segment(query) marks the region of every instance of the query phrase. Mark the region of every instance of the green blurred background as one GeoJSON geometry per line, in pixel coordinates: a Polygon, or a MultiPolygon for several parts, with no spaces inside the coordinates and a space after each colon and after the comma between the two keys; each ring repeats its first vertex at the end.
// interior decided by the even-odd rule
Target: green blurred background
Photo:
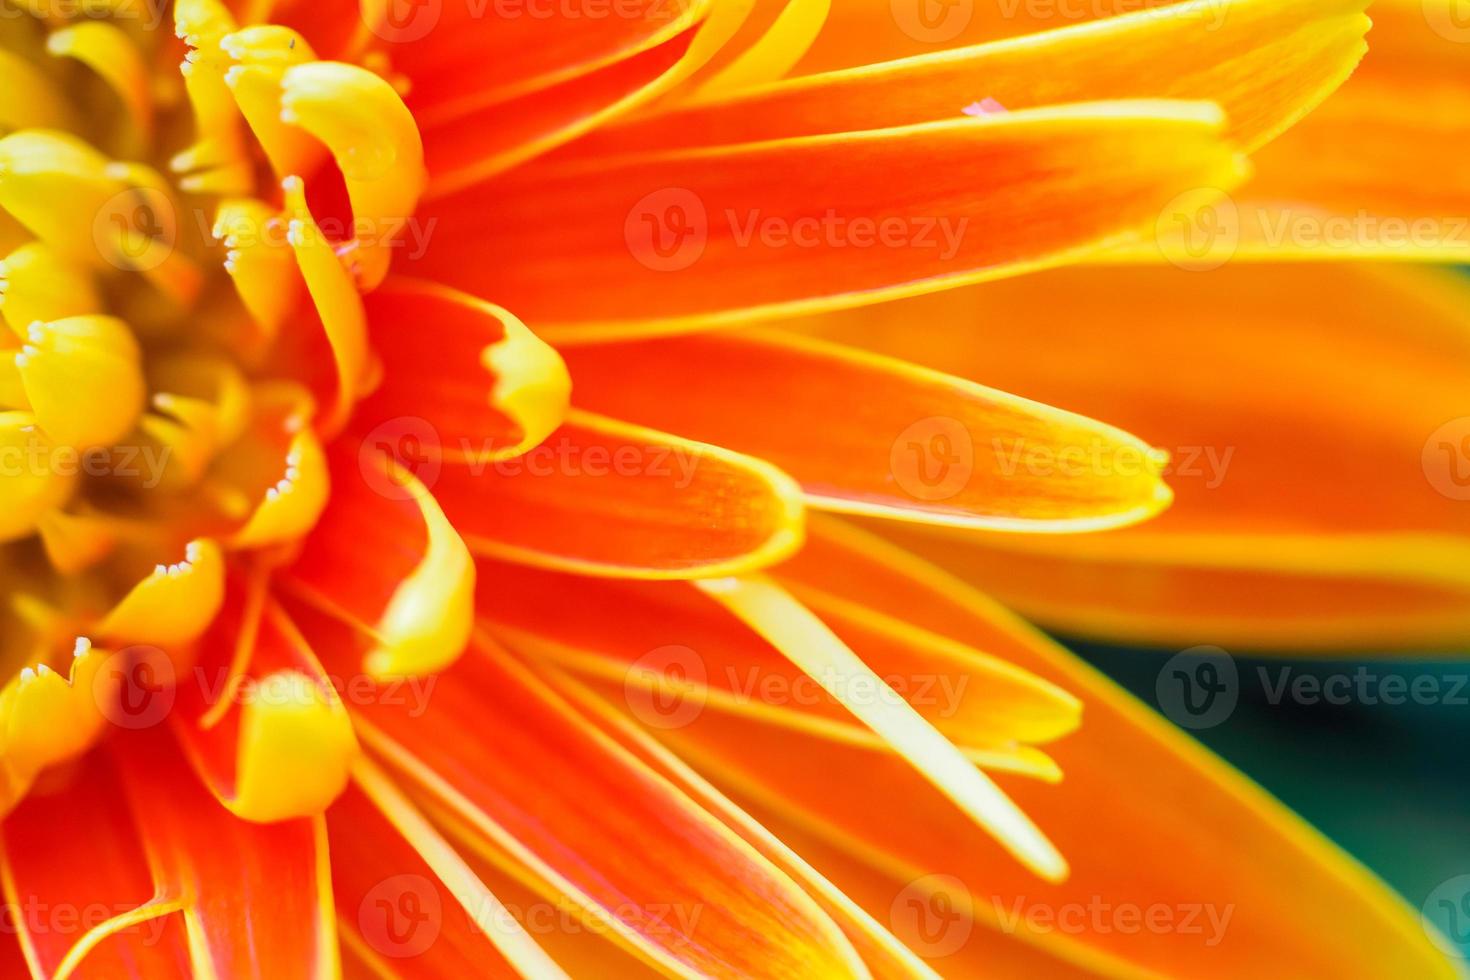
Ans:
{"type": "MultiPolygon", "coordinates": [[[[1354,855],[1419,908],[1439,884],[1470,871],[1470,660],[1316,660],[1235,656],[1241,678],[1259,678],[1258,667],[1279,679],[1282,667],[1291,667],[1292,676],[1350,674],[1365,666],[1373,686],[1392,674],[1408,683],[1423,677],[1436,678],[1444,695],[1436,704],[1304,704],[1287,697],[1274,704],[1260,682],[1241,681],[1239,705],[1219,725],[1190,733],[1245,772],[1354,855]]],[[[1063,640],[1145,702],[1157,709],[1156,680],[1170,654],[1089,645],[1063,640]]],[[[1470,959],[1470,937],[1462,920],[1457,930],[1470,959]]],[[[1443,929],[1449,912],[1437,907],[1431,915],[1443,929]]]]}

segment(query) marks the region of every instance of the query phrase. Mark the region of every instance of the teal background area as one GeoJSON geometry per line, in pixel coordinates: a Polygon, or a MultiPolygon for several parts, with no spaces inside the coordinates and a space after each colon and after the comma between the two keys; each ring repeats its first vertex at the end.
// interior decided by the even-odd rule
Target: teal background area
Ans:
{"type": "MultiPolygon", "coordinates": [[[[1190,733],[1249,775],[1370,868],[1419,909],[1440,883],[1470,872],[1470,707],[1464,704],[1396,705],[1271,703],[1258,683],[1241,683],[1241,700],[1230,717],[1215,727],[1190,733]]],[[[1365,665],[1374,676],[1437,677],[1444,692],[1465,677],[1461,695],[1470,701],[1470,660],[1422,662],[1393,658],[1336,661],[1234,656],[1242,676],[1258,677],[1258,665],[1272,672],[1289,665],[1296,675],[1350,673],[1365,665]]],[[[1068,642],[1071,647],[1157,710],[1156,678],[1171,652],[1124,650],[1068,642]]],[[[1457,938],[1470,959],[1470,924],[1462,920],[1457,938]]],[[[1448,913],[1435,908],[1433,918],[1444,929],[1448,913]]]]}

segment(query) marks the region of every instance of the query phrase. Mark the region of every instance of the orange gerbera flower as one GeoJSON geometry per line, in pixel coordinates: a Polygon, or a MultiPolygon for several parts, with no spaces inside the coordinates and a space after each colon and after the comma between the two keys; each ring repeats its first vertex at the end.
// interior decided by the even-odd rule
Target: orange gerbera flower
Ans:
{"type": "Polygon", "coordinates": [[[10,332],[0,385],[5,591],[0,751],[6,975],[46,977],[607,976],[870,976],[1124,974],[1450,975],[1430,936],[1376,883],[1280,808],[1041,637],[937,569],[816,509],[975,532],[1056,534],[1126,527],[1157,514],[1171,498],[1152,447],[1111,426],[888,357],[784,331],[693,332],[758,316],[820,313],[1130,250],[1163,212],[1237,186],[1253,153],[1328,96],[1363,54],[1364,0],[1196,0],[994,44],[993,19],[891,5],[588,0],[475,1],[139,0],[0,0],[0,311],[10,332]],[[912,42],[950,47],[905,59],[863,22],[881,8],[912,42]]]}

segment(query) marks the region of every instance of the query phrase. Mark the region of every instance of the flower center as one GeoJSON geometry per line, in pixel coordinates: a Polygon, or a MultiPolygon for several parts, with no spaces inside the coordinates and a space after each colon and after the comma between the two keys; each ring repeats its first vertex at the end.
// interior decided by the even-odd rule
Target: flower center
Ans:
{"type": "MultiPolygon", "coordinates": [[[[410,219],[424,183],[423,151],[414,120],[390,83],[362,65],[372,59],[366,25],[324,60],[292,26],[241,23],[217,0],[176,0],[170,32],[145,4],[112,0],[60,5],[30,0],[0,16],[0,575],[5,578],[0,633],[0,764],[23,771],[50,762],[3,731],[21,687],[55,671],[73,676],[91,644],[183,646],[198,638],[220,607],[226,567],[279,563],[316,521],[329,497],[323,446],[345,426],[375,377],[360,295],[386,277],[393,238],[410,219]]],[[[245,5],[261,20],[276,3],[245,5]]]]}

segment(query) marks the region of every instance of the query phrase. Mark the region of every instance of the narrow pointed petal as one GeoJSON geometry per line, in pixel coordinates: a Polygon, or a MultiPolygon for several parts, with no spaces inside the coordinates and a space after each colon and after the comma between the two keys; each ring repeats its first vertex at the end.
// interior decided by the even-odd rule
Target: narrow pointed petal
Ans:
{"type": "Polygon", "coordinates": [[[570,148],[576,154],[738,143],[901,126],[958,117],[966,106],[988,97],[1008,111],[1089,100],[1161,97],[1214,100],[1227,112],[1227,136],[1252,151],[1307,113],[1345,80],[1366,50],[1366,0],[1206,0],[1182,4],[1168,16],[1142,9],[1095,24],[1077,25],[1019,40],[922,55],[899,61],[782,81],[617,124],[570,148]]]}
{"type": "MultiPolygon", "coordinates": [[[[614,940],[675,975],[710,974],[847,976],[862,971],[840,932],[792,882],[672,786],[595,731],[579,713],[502,652],[479,640],[414,712],[386,701],[361,704],[358,724],[369,747],[389,763],[389,768],[465,825],[465,843],[486,858],[506,860],[544,894],[567,896],[614,940]],[[667,911],[697,909],[698,915],[670,916],[667,911]]],[[[333,625],[322,619],[307,629],[322,648],[330,647],[333,625]]]]}
{"type": "MultiPolygon", "coordinates": [[[[677,724],[685,712],[722,711],[887,753],[891,748],[770,643],[708,597],[683,583],[632,583],[596,580],[482,561],[476,612],[495,637],[528,657],[558,665],[654,724],[677,724]]],[[[803,594],[858,655],[974,761],[988,769],[1010,768],[1046,777],[1021,743],[1050,741],[1076,728],[1077,704],[1067,694],[995,658],[806,589],[803,594]]]]}
{"type": "Polygon", "coordinates": [[[447,461],[427,482],[451,522],[474,554],[585,574],[630,578],[685,579],[765,566],[785,558],[800,544],[803,513],[799,488],[775,467],[750,457],[583,412],[573,412],[566,424],[526,455],[489,465],[477,460],[447,461]]]}
{"type": "Polygon", "coordinates": [[[518,975],[530,977],[544,977],[548,980],[566,980],[566,976],[550,959],[519,923],[511,919],[503,904],[486,888],[454,846],[440,834],[384,770],[365,758],[354,769],[354,783],[389,822],[395,832],[403,835],[461,907],[473,916],[477,928],[490,937],[497,950],[518,975]]]}
{"type": "Polygon", "coordinates": [[[1128,427],[1173,454],[1165,475],[1177,495],[1174,507],[1150,524],[1066,543],[988,535],[944,544],[943,560],[1028,614],[1060,630],[1188,647],[1204,640],[1243,647],[1381,650],[1420,646],[1457,647],[1470,637],[1470,510],[1466,510],[1466,387],[1470,380],[1470,282],[1439,270],[1326,265],[1309,267],[1230,266],[1201,275],[1179,270],[1074,270],[937,297],[816,325],[857,343],[1090,413],[1128,427]],[[1067,371],[1056,371],[1046,352],[1065,347],[1067,371]],[[1180,308],[1191,312],[1188,330],[1177,326],[1180,308]],[[1353,493],[1323,493],[1324,479],[1353,493]],[[935,325],[934,331],[913,331],[915,321],[935,325]]]}
{"type": "Polygon", "coordinates": [[[600,698],[570,676],[554,668],[548,671],[549,680],[623,746],[687,793],[799,883],[839,925],[860,954],[876,980],[919,978],[937,980],[937,975],[883,925],[784,843],[782,838],[768,830],[673,753],[652,738],[616,708],[600,698]]]}
{"type": "Polygon", "coordinates": [[[1146,519],[1165,507],[1170,497],[1150,446],[1110,426],[950,376],[849,348],[766,331],[740,334],[699,334],[634,343],[582,345],[566,351],[581,405],[609,415],[747,453],[780,467],[800,482],[812,507],[958,527],[1031,532],[1067,532],[1120,526],[1146,519]],[[1038,454],[1078,463],[1038,469],[1024,463],[1038,454]],[[663,383],[679,376],[688,388],[678,400],[665,397],[663,383]],[[807,427],[792,428],[790,419],[806,419],[807,427]],[[818,432],[821,436],[803,440],[800,431],[818,432]]]}
{"type": "Polygon", "coordinates": [[[1242,165],[1221,135],[1223,116],[1214,106],[1181,102],[1117,102],[1028,110],[980,120],[969,118],[891,129],[531,167],[427,204],[423,220],[437,220],[437,231],[424,257],[404,265],[412,273],[495,297],[548,339],[645,332],[800,309],[847,306],[1025,271],[1153,222],[1165,202],[1199,185],[1234,187],[1242,165]]]}
{"type": "MultiPolygon", "coordinates": [[[[1066,884],[1042,885],[976,833],[953,809],[924,794],[921,780],[899,762],[857,763],[852,749],[798,750],[755,727],[695,741],[705,771],[885,873],[891,880],[890,902],[912,894],[925,899],[923,877],[938,869],[953,875],[969,898],[976,929],[994,928],[1105,973],[1128,971],[1169,975],[1201,969],[1209,976],[1232,977],[1260,973],[1371,978],[1385,976],[1454,977],[1457,971],[1431,942],[1416,916],[1378,881],[1264,793],[1075,658],[953,578],[872,537],[823,519],[812,544],[790,568],[804,579],[998,654],[1078,693],[1084,702],[1085,736],[1060,741],[1054,751],[1068,776],[1059,784],[1015,783],[1015,800],[1054,838],[1073,868],[1066,884]],[[1179,925],[1192,914],[1201,927],[1126,930],[1088,911],[1102,906],[1164,907],[1179,925]],[[1110,815],[1108,834],[1098,834],[1096,815],[1104,807],[1110,815]],[[1323,933],[1340,938],[1323,945],[1323,933]]],[[[699,739],[698,723],[667,733],[678,739],[699,739]]]]}

